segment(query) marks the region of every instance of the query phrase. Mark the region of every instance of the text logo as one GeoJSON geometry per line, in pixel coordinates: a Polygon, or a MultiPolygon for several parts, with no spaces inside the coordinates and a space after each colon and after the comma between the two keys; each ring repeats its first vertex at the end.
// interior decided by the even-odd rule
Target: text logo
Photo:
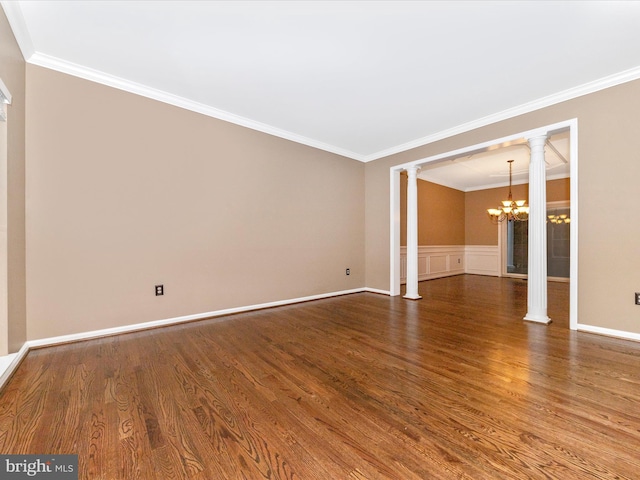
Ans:
{"type": "Polygon", "coordinates": [[[65,480],[78,480],[78,455],[0,455],[0,478],[8,480],[28,479],[65,480]]]}

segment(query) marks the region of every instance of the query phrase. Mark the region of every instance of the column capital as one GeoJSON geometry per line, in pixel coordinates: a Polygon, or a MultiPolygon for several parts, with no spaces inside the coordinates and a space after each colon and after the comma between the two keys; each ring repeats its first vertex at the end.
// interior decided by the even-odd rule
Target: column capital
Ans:
{"type": "Polygon", "coordinates": [[[530,147],[530,164],[540,162],[544,162],[545,152],[545,148],[548,136],[546,134],[528,138],[528,142],[530,147]]]}
{"type": "Polygon", "coordinates": [[[548,137],[547,133],[543,135],[539,135],[527,138],[528,144],[529,142],[530,147],[534,148],[535,147],[543,146],[545,145],[548,138],[548,137]]]}
{"type": "Polygon", "coordinates": [[[408,175],[417,175],[418,171],[422,168],[421,167],[420,165],[413,165],[406,168],[404,169],[406,170],[408,175]]]}

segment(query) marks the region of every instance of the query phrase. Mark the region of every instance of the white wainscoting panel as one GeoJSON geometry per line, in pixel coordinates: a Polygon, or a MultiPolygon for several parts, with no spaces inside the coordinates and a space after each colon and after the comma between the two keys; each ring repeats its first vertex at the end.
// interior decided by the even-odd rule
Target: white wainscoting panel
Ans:
{"type": "Polygon", "coordinates": [[[500,276],[500,254],[498,246],[468,245],[465,247],[466,261],[466,266],[465,273],[495,276],[500,276]]]}
{"type": "MultiPolygon", "coordinates": [[[[420,281],[465,273],[465,246],[461,245],[457,246],[418,246],[418,280],[420,281]]],[[[407,263],[406,250],[406,246],[401,246],[400,259],[401,283],[406,283],[406,267],[407,263]]]]}
{"type": "Polygon", "coordinates": [[[431,255],[429,258],[429,263],[430,273],[448,273],[448,255],[431,255]]]}
{"type": "MultiPolygon", "coordinates": [[[[418,246],[418,280],[420,281],[465,273],[495,276],[500,276],[499,251],[498,246],[461,246],[418,246]]],[[[406,269],[407,263],[405,246],[400,246],[400,265],[401,283],[406,283],[406,269]]]]}

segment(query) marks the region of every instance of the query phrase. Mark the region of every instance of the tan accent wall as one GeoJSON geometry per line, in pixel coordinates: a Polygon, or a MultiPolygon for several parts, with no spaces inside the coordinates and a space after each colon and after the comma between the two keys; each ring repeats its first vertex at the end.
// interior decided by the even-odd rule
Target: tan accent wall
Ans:
{"type": "Polygon", "coordinates": [[[569,177],[564,179],[560,179],[547,181],[546,188],[546,194],[547,202],[569,201],[570,197],[570,181],[569,177]]]}
{"type": "Polygon", "coordinates": [[[26,288],[25,265],[25,62],[3,10],[0,7],[0,76],[12,95],[12,104],[7,107],[7,227],[8,309],[8,352],[17,352],[26,341],[26,288]]]}
{"type": "Polygon", "coordinates": [[[640,222],[635,221],[637,206],[640,202],[640,191],[637,180],[640,176],[640,137],[637,133],[640,128],[640,81],[633,81],[477,129],[366,164],[366,259],[367,287],[389,290],[390,200],[389,168],[393,166],[443,153],[574,118],[578,119],[578,197],[579,201],[578,262],[578,323],[640,334],[640,307],[634,305],[634,291],[640,291],[640,256],[637,252],[640,235],[640,222]]]}
{"type": "MultiPolygon", "coordinates": [[[[438,245],[465,245],[465,196],[464,192],[419,179],[417,183],[418,197],[418,244],[431,246],[438,245]],[[459,213],[459,215],[452,215],[451,211],[459,213]]],[[[406,198],[407,176],[403,171],[401,175],[401,226],[400,230],[401,238],[401,245],[406,246],[406,198]]]]}
{"type": "MultiPolygon", "coordinates": [[[[463,192],[418,179],[418,245],[498,245],[498,227],[490,221],[486,212],[487,208],[496,207],[508,196],[508,187],[497,188],[468,192],[463,192]],[[453,210],[461,215],[452,215],[453,210]]],[[[547,201],[568,201],[570,197],[570,179],[551,180],[547,182],[547,201]]],[[[400,225],[400,244],[406,247],[406,195],[407,175],[402,171],[400,185],[401,220],[400,225]]],[[[512,186],[512,192],[515,199],[528,199],[528,184],[512,186]]]]}
{"type": "MultiPolygon", "coordinates": [[[[498,245],[498,227],[491,222],[486,212],[487,208],[497,208],[508,196],[508,187],[489,189],[469,192],[465,193],[465,209],[466,213],[465,224],[465,245],[498,245]]],[[[570,178],[547,181],[547,202],[560,201],[568,201],[570,197],[570,178]]],[[[523,199],[528,200],[528,184],[514,185],[512,189],[513,198],[517,200],[523,199]]]]}
{"type": "Polygon", "coordinates": [[[350,289],[364,286],[364,164],[352,160],[101,85],[36,66],[27,65],[27,156],[28,339],[37,339],[350,289]],[[154,295],[154,284],[164,284],[165,296],[154,295]]]}

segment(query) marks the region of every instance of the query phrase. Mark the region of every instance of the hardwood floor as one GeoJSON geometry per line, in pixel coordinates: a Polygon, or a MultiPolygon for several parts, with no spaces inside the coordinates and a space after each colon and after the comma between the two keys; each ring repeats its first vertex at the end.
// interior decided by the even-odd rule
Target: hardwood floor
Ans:
{"type": "Polygon", "coordinates": [[[32,351],[0,395],[0,453],[79,454],[80,479],[454,479],[587,479],[640,478],[640,344],[568,330],[568,284],[549,283],[549,314],[554,321],[549,327],[521,321],[526,309],[525,281],[465,275],[420,283],[420,302],[363,293],[32,351]]]}

